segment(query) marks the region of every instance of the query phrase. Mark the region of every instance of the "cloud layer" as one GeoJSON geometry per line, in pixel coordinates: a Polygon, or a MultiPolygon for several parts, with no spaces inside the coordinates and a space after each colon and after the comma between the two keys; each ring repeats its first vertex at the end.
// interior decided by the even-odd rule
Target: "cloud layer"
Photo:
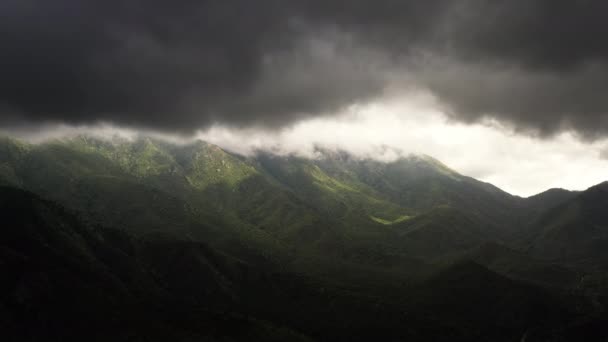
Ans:
{"type": "Polygon", "coordinates": [[[608,99],[603,92],[608,86],[608,46],[603,41],[608,31],[608,23],[604,18],[608,4],[600,1],[535,0],[525,1],[449,0],[428,1],[356,0],[346,2],[271,0],[252,1],[238,0],[164,1],[72,0],[6,0],[0,3],[0,40],[4,45],[0,60],[0,117],[3,125],[50,123],[87,124],[102,122],[169,132],[190,133],[217,123],[237,127],[284,127],[315,116],[332,115],[349,106],[380,100],[389,95],[427,92],[452,119],[469,123],[492,118],[524,132],[545,135],[571,130],[585,139],[597,139],[608,135],[608,99]]]}
{"type": "Polygon", "coordinates": [[[263,132],[247,129],[228,129],[224,127],[213,127],[202,133],[199,138],[212,142],[232,151],[249,155],[259,149],[282,154],[298,154],[314,158],[318,148],[347,151],[362,158],[390,161],[410,153],[431,155],[462,174],[495,184],[506,191],[522,196],[528,196],[556,187],[574,190],[582,190],[606,180],[608,169],[608,139],[598,140],[592,143],[581,141],[569,133],[562,133],[543,140],[511,133],[499,124],[468,124],[452,122],[440,112],[425,110],[426,106],[420,99],[403,99],[399,101],[385,102],[350,108],[337,117],[307,120],[279,132],[263,132]]]}
{"type": "Polygon", "coordinates": [[[392,161],[401,156],[413,153],[433,156],[460,173],[490,182],[513,194],[524,196],[535,194],[553,187],[582,190],[606,180],[608,172],[608,138],[591,142],[582,142],[569,133],[562,133],[550,138],[541,140],[508,132],[499,123],[483,124],[455,123],[440,112],[428,109],[428,97],[419,96],[414,98],[402,98],[365,105],[352,106],[331,117],[320,117],[302,121],[287,128],[262,131],[251,128],[231,128],[215,125],[189,138],[134,129],[126,129],[108,125],[78,126],[58,125],[18,132],[14,130],[0,134],[11,134],[35,142],[42,142],[67,136],[86,134],[104,138],[120,137],[131,139],[143,134],[177,143],[188,143],[194,138],[200,138],[237,153],[250,155],[262,150],[280,154],[296,154],[314,158],[320,149],[345,151],[362,158],[370,158],[382,161],[392,161]]]}

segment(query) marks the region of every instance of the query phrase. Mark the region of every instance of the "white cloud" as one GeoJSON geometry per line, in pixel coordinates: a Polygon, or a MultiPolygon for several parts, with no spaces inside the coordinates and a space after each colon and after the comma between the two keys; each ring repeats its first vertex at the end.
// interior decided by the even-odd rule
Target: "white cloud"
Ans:
{"type": "MultiPolygon", "coordinates": [[[[493,184],[513,194],[528,196],[553,187],[560,187],[573,190],[582,190],[608,179],[608,158],[604,157],[608,149],[608,140],[585,144],[568,132],[546,140],[514,134],[508,129],[492,123],[470,125],[449,121],[435,106],[432,99],[422,94],[406,98],[396,99],[366,105],[352,106],[336,116],[306,120],[284,130],[264,132],[259,130],[213,127],[201,133],[197,137],[238,153],[249,154],[261,148],[283,154],[295,153],[314,157],[315,146],[333,149],[342,149],[362,157],[368,157],[389,161],[407,153],[426,154],[436,158],[458,172],[493,184]]],[[[189,139],[150,132],[142,132],[105,125],[73,127],[63,125],[18,132],[2,132],[24,137],[35,142],[82,133],[93,134],[100,137],[111,137],[115,135],[130,139],[141,133],[176,142],[187,142],[189,139]]]]}
{"type": "Polygon", "coordinates": [[[308,120],[278,132],[266,132],[214,127],[200,134],[201,138],[233,151],[246,154],[258,149],[270,149],[280,153],[297,153],[311,156],[315,145],[329,148],[346,150],[360,156],[389,160],[398,157],[394,149],[407,153],[429,154],[459,172],[494,184],[513,194],[528,196],[553,187],[581,190],[608,179],[608,160],[599,156],[607,142],[584,143],[578,140],[571,134],[567,133],[545,140],[513,134],[507,129],[494,124],[478,124],[470,125],[452,122],[433,107],[431,102],[422,96],[414,99],[398,100],[361,106],[353,106],[337,117],[308,120]]]}

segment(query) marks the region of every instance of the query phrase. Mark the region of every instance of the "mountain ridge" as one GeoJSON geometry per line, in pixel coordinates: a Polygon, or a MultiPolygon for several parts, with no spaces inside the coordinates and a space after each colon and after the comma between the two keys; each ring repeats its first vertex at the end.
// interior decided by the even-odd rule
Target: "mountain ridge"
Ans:
{"type": "MultiPolygon", "coordinates": [[[[100,268],[93,277],[129,279],[129,270],[120,265],[131,265],[150,285],[144,289],[174,294],[167,300],[189,318],[251,327],[258,333],[279,326],[288,327],[284,334],[322,340],[335,340],[342,332],[357,331],[369,340],[383,330],[382,336],[439,339],[434,330],[466,340],[508,341],[521,337],[522,331],[529,324],[542,336],[562,336],[571,328],[555,329],[564,319],[575,327],[596,326],[608,309],[608,278],[604,255],[608,219],[603,209],[608,202],[607,182],[581,192],[553,189],[526,199],[511,195],[490,184],[461,175],[430,157],[408,156],[389,162],[358,158],[343,152],[329,152],[316,158],[259,153],[254,156],[240,156],[201,141],[190,144],[175,144],[151,138],[109,141],[84,136],[31,145],[12,139],[0,139],[0,185],[21,189],[39,206],[16,201],[21,211],[39,218],[41,232],[68,229],[48,244],[68,257],[49,260],[64,268],[82,249],[100,268]],[[60,217],[44,216],[51,202],[71,213],[77,227],[99,227],[103,242],[93,234],[72,232],[60,217]],[[216,312],[192,317],[187,302],[198,303],[206,310],[235,304],[240,310],[221,319],[216,312]],[[119,248],[121,256],[99,255],[78,241],[85,239],[103,250],[119,248]],[[303,308],[302,316],[282,317],[284,301],[303,308]],[[461,278],[460,298],[450,298],[450,283],[461,278]],[[542,317],[543,308],[555,308],[557,316],[546,319],[542,317]],[[473,311],[462,311],[468,301],[480,301],[473,311]],[[485,327],[475,325],[485,317],[498,317],[485,323],[485,327]],[[411,323],[412,331],[403,330],[401,319],[411,323]],[[501,309],[519,313],[512,315],[491,313],[501,309]],[[242,316],[253,313],[254,320],[242,316]]],[[[10,250],[37,243],[35,233],[10,240],[10,250]]],[[[0,204],[16,197],[0,188],[0,204]]],[[[157,305],[160,298],[145,297],[157,305]]],[[[43,253],[34,248],[34,259],[43,253]]],[[[0,314],[6,309],[0,300],[0,314]]]]}

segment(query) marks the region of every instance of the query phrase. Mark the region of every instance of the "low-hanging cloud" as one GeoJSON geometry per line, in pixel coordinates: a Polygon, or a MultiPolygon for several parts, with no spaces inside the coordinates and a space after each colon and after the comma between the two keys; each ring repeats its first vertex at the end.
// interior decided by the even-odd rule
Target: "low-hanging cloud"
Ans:
{"type": "Polygon", "coordinates": [[[602,43],[608,27],[604,17],[608,4],[600,1],[538,0],[522,1],[450,0],[427,1],[355,0],[341,3],[317,0],[264,0],[255,2],[242,0],[123,1],[113,0],[5,0],[0,5],[0,40],[4,47],[0,59],[0,125],[62,123],[81,125],[103,122],[158,131],[188,133],[216,124],[242,127],[255,126],[270,128],[283,127],[311,117],[335,113],[346,107],[384,97],[388,91],[429,92],[452,119],[471,123],[490,118],[506,123],[523,132],[546,135],[569,130],[588,140],[608,135],[608,98],[602,93],[608,86],[608,45],[602,43]]]}

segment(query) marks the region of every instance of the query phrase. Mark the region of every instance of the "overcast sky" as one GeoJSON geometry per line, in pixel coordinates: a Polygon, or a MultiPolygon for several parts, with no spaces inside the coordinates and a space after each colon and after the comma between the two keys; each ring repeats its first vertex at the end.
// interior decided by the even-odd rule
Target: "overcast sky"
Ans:
{"type": "Polygon", "coordinates": [[[40,131],[42,127],[94,127],[102,124],[130,131],[152,131],[174,136],[202,136],[232,149],[271,148],[281,151],[305,151],[317,143],[383,158],[378,151],[426,152],[465,174],[493,182],[511,192],[525,195],[553,186],[581,189],[605,179],[608,155],[608,46],[607,2],[588,0],[444,0],[430,1],[356,0],[340,2],[321,0],[131,0],[5,0],[0,3],[0,41],[4,44],[0,60],[0,128],[40,131]]]}

